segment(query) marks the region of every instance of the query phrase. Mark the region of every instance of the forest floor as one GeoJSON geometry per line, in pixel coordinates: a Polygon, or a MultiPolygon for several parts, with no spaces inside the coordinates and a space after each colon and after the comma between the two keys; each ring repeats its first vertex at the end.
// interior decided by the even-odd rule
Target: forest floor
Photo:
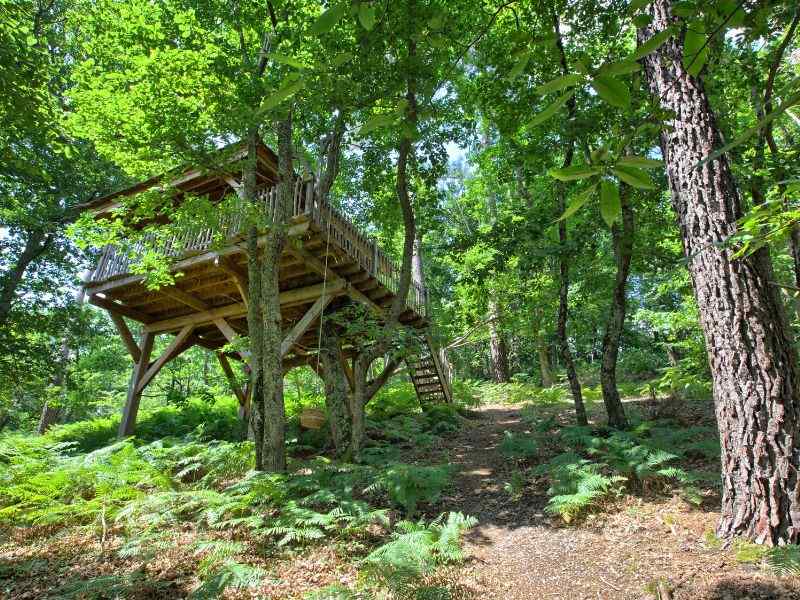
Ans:
{"type": "MultiPolygon", "coordinates": [[[[768,600],[800,599],[800,578],[773,575],[733,547],[724,549],[712,534],[718,517],[719,498],[714,488],[705,489],[703,504],[694,506],[662,489],[620,498],[570,525],[545,511],[548,483],[546,477],[531,475],[531,468],[564,450],[553,440],[542,440],[539,454],[526,461],[510,460],[498,450],[506,432],[528,433],[532,426],[522,418],[522,405],[487,405],[475,410],[460,430],[437,439],[432,447],[405,447],[403,461],[454,465],[454,481],[434,506],[425,507],[426,519],[447,511],[460,511],[479,519],[466,541],[467,562],[435,574],[433,583],[450,588],[452,600],[581,599],[768,600]],[[525,484],[514,495],[507,484],[524,471],[525,484]]],[[[197,588],[197,554],[189,549],[199,536],[193,525],[176,526],[172,546],[145,563],[119,555],[123,540],[113,528],[100,536],[93,529],[68,528],[52,534],[19,528],[0,536],[0,598],[106,598],[143,599],[184,598],[197,588]]],[[[225,593],[226,598],[300,599],[311,590],[334,583],[354,586],[358,579],[358,557],[364,555],[364,547],[321,543],[281,557],[250,554],[245,561],[263,567],[269,575],[253,590],[225,593]]],[[[537,416],[555,418],[564,425],[575,418],[567,404],[537,405],[537,416]]],[[[682,419],[688,423],[713,422],[707,402],[684,409],[682,419]]],[[[602,422],[602,404],[593,404],[589,412],[596,423],[602,422]]],[[[630,402],[630,411],[640,409],[630,402]]]]}
{"type": "MultiPolygon", "coordinates": [[[[800,599],[800,578],[776,577],[754,565],[738,561],[735,548],[722,549],[711,535],[717,522],[719,497],[710,491],[700,508],[689,504],[676,496],[628,497],[587,518],[568,525],[545,512],[547,483],[543,478],[526,487],[520,497],[513,499],[505,487],[517,467],[497,451],[505,431],[520,433],[531,429],[522,419],[519,407],[506,405],[480,407],[473,425],[444,440],[444,451],[459,472],[449,495],[442,498],[440,506],[474,515],[480,523],[468,537],[469,562],[450,577],[458,583],[458,598],[525,599],[656,599],[658,586],[670,591],[660,597],[678,600],[800,599]]],[[[551,413],[566,423],[571,417],[562,405],[550,407],[551,413]]]]}

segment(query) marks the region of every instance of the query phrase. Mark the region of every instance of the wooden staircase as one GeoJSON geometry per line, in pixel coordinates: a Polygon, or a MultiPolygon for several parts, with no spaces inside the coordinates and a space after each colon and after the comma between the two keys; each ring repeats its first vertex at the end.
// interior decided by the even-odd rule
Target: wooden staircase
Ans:
{"type": "Polygon", "coordinates": [[[410,377],[414,387],[421,406],[438,403],[452,403],[452,393],[446,376],[444,372],[436,349],[430,335],[426,335],[421,341],[419,353],[408,357],[406,361],[410,377]]]}

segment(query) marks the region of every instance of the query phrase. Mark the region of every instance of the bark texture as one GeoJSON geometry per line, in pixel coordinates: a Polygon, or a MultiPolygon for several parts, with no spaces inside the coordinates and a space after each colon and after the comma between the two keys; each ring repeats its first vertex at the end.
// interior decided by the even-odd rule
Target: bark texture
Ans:
{"type": "Polygon", "coordinates": [[[326,405],[333,442],[338,456],[347,458],[352,454],[350,448],[352,437],[351,424],[352,420],[351,401],[351,390],[343,364],[344,358],[342,354],[341,343],[335,327],[332,323],[326,322],[323,326],[323,332],[319,354],[321,373],[324,383],[326,405]]]}
{"type": "MultiPolygon", "coordinates": [[[[672,39],[643,60],[651,90],[663,108],[675,114],[660,137],[675,210],[699,308],[713,380],[713,390],[721,443],[723,497],[718,533],[722,538],[740,534],[761,543],[780,544],[800,541],[800,487],[798,483],[798,430],[797,357],[788,335],[781,304],[773,285],[771,264],[766,249],[736,260],[733,249],[724,244],[735,231],[741,209],[739,196],[726,156],[697,165],[721,144],[719,131],[701,80],[687,74],[682,64],[683,52],[681,41],[672,39]]],[[[670,0],[655,0],[647,9],[654,18],[650,26],[638,32],[640,43],[675,23],[670,0]]]]}
{"type": "MultiPolygon", "coordinates": [[[[248,324],[251,349],[251,398],[250,427],[254,435],[257,469],[272,472],[283,472],[286,467],[285,436],[285,412],[283,394],[283,369],[280,349],[282,340],[281,315],[279,296],[279,263],[287,238],[287,219],[291,213],[294,178],[292,163],[292,118],[291,113],[276,122],[275,127],[278,140],[279,178],[276,206],[272,215],[265,215],[269,229],[263,251],[258,248],[258,222],[252,225],[248,239],[248,264],[249,286],[248,324]]],[[[252,129],[248,136],[248,157],[245,164],[243,188],[246,200],[255,204],[256,184],[256,152],[259,139],[257,129],[252,129]]]]}
{"type": "Polygon", "coordinates": [[[634,233],[634,216],[630,201],[630,187],[623,185],[623,189],[620,195],[621,211],[621,224],[615,223],[612,229],[612,240],[616,265],[616,272],[610,311],[602,343],[602,356],[600,376],[603,398],[609,425],[623,430],[628,424],[617,386],[616,371],[621,335],[623,330],[626,313],[626,289],[633,249],[634,233]]]}

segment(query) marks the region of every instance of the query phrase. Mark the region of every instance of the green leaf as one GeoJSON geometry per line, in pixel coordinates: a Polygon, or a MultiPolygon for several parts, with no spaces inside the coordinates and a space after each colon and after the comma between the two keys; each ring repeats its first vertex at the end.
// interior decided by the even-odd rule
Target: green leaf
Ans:
{"type": "Polygon", "coordinates": [[[535,88],[534,92],[540,95],[545,95],[552,92],[559,91],[566,88],[571,87],[580,83],[584,80],[584,76],[577,74],[568,74],[552,80],[535,88]]]}
{"type": "Polygon", "coordinates": [[[636,49],[636,51],[631,55],[631,59],[636,60],[640,59],[656,50],[665,43],[668,39],[674,35],[674,29],[670,27],[654,35],[636,49]]]}
{"type": "Polygon", "coordinates": [[[650,4],[653,0],[631,0],[628,9],[629,13],[633,13],[645,7],[650,4]]]}
{"type": "Polygon", "coordinates": [[[341,20],[345,13],[345,6],[336,6],[330,8],[321,14],[311,27],[311,32],[316,35],[320,35],[328,32],[341,20]]]}
{"type": "Polygon", "coordinates": [[[542,111],[532,118],[529,124],[531,126],[536,126],[546,121],[557,113],[559,109],[565,105],[575,94],[575,90],[567,92],[561,96],[554,102],[547,107],[542,111]]]}
{"type": "Polygon", "coordinates": [[[277,53],[271,53],[270,56],[272,60],[279,63],[294,67],[299,69],[303,69],[308,68],[309,65],[306,64],[301,61],[289,56],[277,53]]]}
{"type": "Polygon", "coordinates": [[[606,64],[600,67],[599,72],[605,75],[623,75],[639,71],[641,69],[641,65],[635,61],[624,60],[624,61],[614,63],[606,64]]]}
{"type": "Polygon", "coordinates": [[[273,109],[292,96],[305,86],[305,80],[298,80],[283,86],[273,94],[262,101],[260,108],[263,111],[268,111],[273,109]]]}
{"type": "Polygon", "coordinates": [[[584,178],[599,174],[602,170],[600,168],[589,165],[574,165],[569,167],[558,169],[552,169],[548,172],[551,177],[565,182],[584,178]]]}
{"type": "Polygon", "coordinates": [[[367,31],[371,31],[374,27],[376,20],[376,12],[374,7],[369,4],[362,2],[359,6],[358,18],[361,24],[367,31]]]}
{"type": "Polygon", "coordinates": [[[639,14],[634,17],[632,21],[637,28],[642,28],[648,26],[652,21],[652,16],[648,14],[639,14]]]}
{"type": "Polygon", "coordinates": [[[588,202],[594,193],[598,184],[594,184],[576,196],[570,203],[564,212],[558,220],[566,219],[574,214],[583,206],[588,202]]]}
{"type": "Polygon", "coordinates": [[[633,156],[626,156],[621,158],[617,161],[616,166],[627,167],[631,167],[649,169],[663,168],[664,164],[663,161],[648,159],[643,157],[633,156]]]}
{"type": "Polygon", "coordinates": [[[707,61],[709,50],[706,37],[705,26],[702,20],[694,20],[686,24],[687,28],[684,40],[684,49],[683,64],[689,74],[696,77],[700,72],[707,61]]]}
{"type": "Polygon", "coordinates": [[[342,52],[333,57],[333,58],[330,62],[331,66],[335,68],[340,66],[346,63],[353,57],[352,53],[348,52],[342,52]]]}
{"type": "Polygon", "coordinates": [[[633,187],[641,189],[655,189],[655,186],[645,171],[635,167],[628,167],[618,166],[612,169],[613,173],[622,181],[633,187]]]}
{"type": "Polygon", "coordinates": [[[395,124],[398,117],[396,113],[389,113],[387,114],[381,114],[375,115],[368,119],[360,129],[358,135],[363,136],[377,129],[395,124]]]}
{"type": "Polygon", "coordinates": [[[610,228],[621,215],[621,204],[620,200],[619,189],[615,182],[607,180],[601,181],[600,206],[600,211],[603,219],[610,228]]]}
{"type": "Polygon", "coordinates": [[[629,108],[631,100],[629,90],[625,83],[613,77],[602,75],[598,75],[592,79],[591,85],[602,99],[613,106],[621,108],[629,108]]]}
{"type": "Polygon", "coordinates": [[[695,16],[698,12],[698,8],[693,2],[687,1],[681,1],[673,4],[672,8],[673,12],[676,16],[684,18],[695,16]]]}
{"type": "Polygon", "coordinates": [[[531,54],[529,51],[525,51],[518,54],[517,61],[507,75],[507,80],[512,81],[521,75],[530,60],[531,54]]]}

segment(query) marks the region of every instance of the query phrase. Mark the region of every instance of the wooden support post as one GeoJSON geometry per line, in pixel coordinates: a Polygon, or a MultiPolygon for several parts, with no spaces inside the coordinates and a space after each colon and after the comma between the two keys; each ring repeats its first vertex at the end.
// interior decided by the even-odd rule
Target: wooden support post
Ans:
{"type": "Polygon", "coordinates": [[[150,355],[152,351],[155,338],[155,334],[145,331],[142,335],[140,347],[140,356],[133,369],[128,389],[128,393],[121,420],[118,435],[121,438],[129,436],[134,433],[137,415],[141,397],[141,391],[139,388],[139,384],[148,366],[150,355]]]}
{"type": "Polygon", "coordinates": [[[113,312],[108,312],[117,329],[124,343],[135,364],[139,362],[141,355],[141,351],[134,338],[123,317],[113,312]]]}
{"type": "Polygon", "coordinates": [[[151,364],[141,378],[137,386],[139,395],[149,383],[168,362],[189,348],[191,344],[187,345],[186,343],[191,334],[194,329],[194,325],[186,325],[175,337],[167,348],[158,359],[151,364]]]}
{"type": "Polygon", "coordinates": [[[281,345],[281,357],[285,357],[291,348],[308,329],[311,324],[322,312],[332,299],[333,295],[327,293],[320,296],[286,336],[281,345]]]}
{"type": "Polygon", "coordinates": [[[238,400],[241,408],[247,404],[246,393],[238,384],[233,370],[226,356],[222,353],[216,353],[217,358],[224,373],[234,393],[238,400]]]}

